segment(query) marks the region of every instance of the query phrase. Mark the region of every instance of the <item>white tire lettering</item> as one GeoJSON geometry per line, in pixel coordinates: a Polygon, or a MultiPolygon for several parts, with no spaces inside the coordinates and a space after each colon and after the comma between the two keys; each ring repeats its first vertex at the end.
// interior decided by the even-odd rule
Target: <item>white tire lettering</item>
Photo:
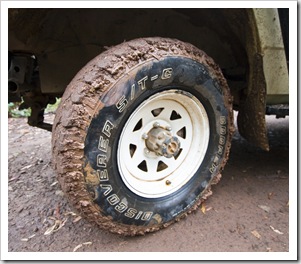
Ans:
{"type": "Polygon", "coordinates": [[[118,101],[116,104],[116,107],[119,111],[119,113],[122,113],[126,107],[128,103],[127,98],[126,100],[125,95],[123,95],[118,101]]]}
{"type": "Polygon", "coordinates": [[[100,184],[100,188],[104,189],[105,190],[104,195],[104,196],[108,196],[106,195],[110,194],[113,189],[111,185],[104,184],[100,184]]]}
{"type": "Polygon", "coordinates": [[[106,154],[108,147],[109,143],[109,139],[105,139],[101,136],[100,135],[98,147],[99,150],[105,152],[106,154]]]}
{"type": "Polygon", "coordinates": [[[100,181],[108,181],[109,179],[108,173],[106,169],[102,170],[97,170],[98,177],[100,181]]]}
{"type": "Polygon", "coordinates": [[[107,166],[106,162],[107,158],[107,157],[106,155],[98,154],[97,157],[97,166],[102,168],[106,168],[107,166]]]}
{"type": "Polygon", "coordinates": [[[131,100],[133,100],[135,96],[135,91],[136,87],[134,83],[131,88],[131,100]]]}
{"type": "Polygon", "coordinates": [[[225,126],[221,126],[220,129],[220,135],[226,135],[226,127],[225,126]]]}
{"type": "Polygon", "coordinates": [[[144,90],[146,87],[146,80],[148,80],[148,76],[145,76],[145,77],[138,81],[138,85],[140,86],[141,90],[144,90]]]}
{"type": "Polygon", "coordinates": [[[122,202],[121,202],[115,206],[115,210],[119,212],[119,213],[123,213],[127,208],[128,206],[122,202]]]}
{"type": "Polygon", "coordinates": [[[144,212],[143,216],[141,218],[142,221],[146,221],[150,220],[150,219],[153,214],[153,212],[144,212]]]}
{"type": "Polygon", "coordinates": [[[119,203],[120,199],[119,198],[116,194],[114,194],[110,195],[108,198],[107,196],[107,201],[112,205],[117,205],[115,204],[119,203]]]}
{"type": "Polygon", "coordinates": [[[111,131],[114,127],[114,125],[108,120],[107,119],[102,130],[103,134],[107,136],[108,137],[112,136],[111,135],[111,131]]]}
{"type": "Polygon", "coordinates": [[[139,212],[135,218],[137,220],[140,218],[143,213],[143,211],[139,211],[139,212]]]}
{"type": "Polygon", "coordinates": [[[136,215],[137,211],[137,210],[133,208],[129,208],[125,214],[124,215],[129,218],[132,218],[136,215]]]}
{"type": "Polygon", "coordinates": [[[173,70],[172,68],[167,68],[163,70],[161,78],[162,80],[167,79],[168,79],[172,76],[173,70]]]}

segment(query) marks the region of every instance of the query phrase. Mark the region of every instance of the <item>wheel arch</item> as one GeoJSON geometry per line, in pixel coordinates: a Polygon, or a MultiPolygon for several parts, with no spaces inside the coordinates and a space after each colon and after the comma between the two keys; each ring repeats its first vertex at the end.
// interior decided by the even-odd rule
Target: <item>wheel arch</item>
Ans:
{"type": "Polygon", "coordinates": [[[91,59],[105,50],[126,40],[143,37],[152,37],[156,36],[174,38],[190,43],[203,50],[219,64],[228,83],[234,100],[234,108],[239,111],[238,126],[240,133],[248,140],[264,149],[268,150],[268,143],[265,125],[265,112],[267,91],[266,78],[264,74],[263,48],[262,39],[258,25],[259,17],[254,9],[196,9],[169,9],[142,9],[136,9],[27,9],[21,10],[15,9],[9,10],[9,50],[28,50],[36,54],[39,63],[42,94],[63,94],[66,86],[77,72],[91,59]],[[29,16],[34,23],[27,23],[29,16]],[[20,22],[26,26],[19,28],[20,22]]]}

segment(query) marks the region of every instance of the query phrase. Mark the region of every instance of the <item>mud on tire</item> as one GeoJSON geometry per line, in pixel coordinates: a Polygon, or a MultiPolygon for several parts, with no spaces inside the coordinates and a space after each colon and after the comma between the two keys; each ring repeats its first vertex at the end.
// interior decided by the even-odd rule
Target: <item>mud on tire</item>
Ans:
{"type": "Polygon", "coordinates": [[[228,158],[233,130],[232,101],[227,84],[218,66],[203,52],[191,45],[177,40],[157,38],[145,38],[122,43],[101,54],[88,63],[74,78],[67,88],[57,111],[53,128],[53,159],[61,187],[73,205],[83,216],[114,233],[129,235],[143,234],[161,229],[180,219],[197,208],[210,192],[210,185],[217,182],[228,158]]]}

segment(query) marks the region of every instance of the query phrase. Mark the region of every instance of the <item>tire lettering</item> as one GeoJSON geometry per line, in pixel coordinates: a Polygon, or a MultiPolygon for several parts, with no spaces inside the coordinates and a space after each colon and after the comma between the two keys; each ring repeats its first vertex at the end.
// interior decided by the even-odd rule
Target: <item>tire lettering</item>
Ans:
{"type": "MultiPolygon", "coordinates": [[[[102,135],[100,135],[98,143],[98,149],[103,152],[106,153],[107,153],[109,145],[109,139],[104,138],[102,135]]],[[[115,127],[114,126],[111,121],[107,120],[106,121],[101,132],[110,139],[111,134],[111,130],[115,127]]],[[[96,160],[97,167],[104,168],[108,167],[107,166],[107,156],[103,154],[98,154],[96,160]]],[[[100,181],[102,177],[105,178],[106,176],[104,175],[108,173],[107,172],[106,170],[104,171],[97,171],[100,181]]]]}
{"type": "Polygon", "coordinates": [[[225,125],[226,123],[226,117],[224,116],[220,116],[220,125],[225,125]]]}
{"type": "Polygon", "coordinates": [[[140,218],[143,213],[143,211],[139,211],[139,212],[135,218],[137,220],[140,218]]]}
{"type": "Polygon", "coordinates": [[[119,198],[116,194],[114,194],[110,195],[108,198],[107,196],[107,201],[112,205],[117,205],[115,204],[119,203],[120,199],[119,198]]]}
{"type": "Polygon", "coordinates": [[[158,79],[158,77],[160,76],[156,75],[151,77],[151,81],[153,81],[157,79],[158,79]]]}
{"type": "Polygon", "coordinates": [[[122,213],[126,210],[128,206],[122,202],[120,202],[120,203],[116,205],[114,209],[120,213],[122,213]]]}
{"type": "Polygon", "coordinates": [[[212,173],[214,173],[217,167],[218,166],[214,163],[212,163],[210,169],[208,170],[212,173]]]}
{"type": "Polygon", "coordinates": [[[118,101],[116,104],[116,107],[119,111],[119,113],[122,113],[126,107],[128,103],[128,101],[125,97],[125,95],[123,95],[118,101]]]}
{"type": "Polygon", "coordinates": [[[134,83],[131,88],[131,100],[133,100],[135,96],[135,93],[136,87],[134,83]]]}
{"type": "Polygon", "coordinates": [[[148,76],[145,76],[145,77],[138,81],[138,85],[140,86],[141,90],[144,90],[146,87],[146,80],[148,80],[148,76]]]}
{"type": "Polygon", "coordinates": [[[218,155],[222,156],[224,151],[224,147],[226,140],[225,136],[224,135],[226,134],[227,130],[226,131],[226,126],[222,126],[222,125],[226,125],[227,121],[225,116],[220,116],[220,122],[221,126],[220,131],[220,135],[218,149],[218,155]]]}
{"type": "Polygon", "coordinates": [[[221,135],[219,139],[219,143],[220,145],[224,145],[225,143],[225,137],[221,135]]]}
{"type": "Polygon", "coordinates": [[[105,152],[106,154],[108,147],[109,143],[109,139],[105,139],[101,136],[100,135],[98,147],[99,150],[105,152]]]}
{"type": "Polygon", "coordinates": [[[150,220],[150,219],[153,214],[153,212],[144,212],[143,216],[141,218],[142,221],[145,221],[150,220]]]}
{"type": "Polygon", "coordinates": [[[172,76],[173,70],[172,68],[167,68],[163,70],[161,78],[162,80],[167,79],[168,79],[172,76]]]}
{"type": "Polygon", "coordinates": [[[108,137],[112,136],[111,135],[111,131],[114,127],[114,125],[108,120],[107,119],[102,130],[103,134],[107,136],[108,137]]]}
{"type": "Polygon", "coordinates": [[[100,184],[100,188],[104,189],[105,190],[104,195],[105,196],[107,196],[113,189],[111,185],[104,184],[100,184]]]}
{"type": "Polygon", "coordinates": [[[129,208],[125,214],[124,215],[129,218],[133,218],[137,212],[137,210],[133,208],[129,208]]]}
{"type": "Polygon", "coordinates": [[[128,205],[123,202],[122,201],[118,195],[114,193],[109,196],[108,196],[113,190],[112,186],[109,184],[101,184],[99,185],[101,189],[105,190],[103,194],[103,195],[108,197],[106,199],[110,205],[115,206],[114,208],[117,212],[125,214],[123,215],[129,218],[133,218],[136,220],[146,221],[150,220],[153,214],[154,213],[150,211],[142,212],[144,211],[139,211],[139,212],[134,208],[128,208],[128,205]]]}
{"type": "Polygon", "coordinates": [[[107,170],[106,169],[104,170],[97,170],[98,177],[100,181],[108,181],[109,179],[107,170]]]}
{"type": "Polygon", "coordinates": [[[217,147],[217,153],[209,169],[212,175],[216,170],[219,164],[219,162],[223,155],[225,148],[224,146],[226,142],[226,138],[225,136],[227,132],[227,126],[226,128],[227,121],[226,116],[220,116],[219,121],[220,125],[220,132],[219,143],[217,147]]]}
{"type": "Polygon", "coordinates": [[[106,162],[107,158],[107,157],[106,155],[98,154],[97,157],[97,166],[102,168],[106,168],[107,166],[106,162]]]}
{"type": "Polygon", "coordinates": [[[223,146],[219,145],[218,146],[218,154],[221,156],[223,153],[223,146]]]}
{"type": "Polygon", "coordinates": [[[220,135],[225,135],[226,133],[226,127],[225,126],[221,126],[220,129],[220,135]]]}
{"type": "MultiPolygon", "coordinates": [[[[149,211],[139,211],[134,208],[129,208],[127,204],[123,202],[121,198],[117,194],[113,193],[112,185],[108,184],[100,184],[99,187],[103,190],[103,194],[106,198],[107,202],[118,212],[126,217],[137,220],[145,221],[149,221],[153,215],[153,212],[149,211]]],[[[115,105],[119,112],[122,113],[126,108],[130,99],[130,101],[134,100],[137,92],[136,88],[138,83],[138,90],[144,91],[147,87],[146,83],[147,80],[154,81],[161,77],[162,80],[168,79],[172,77],[173,72],[173,68],[166,68],[160,73],[155,75],[149,76],[144,76],[142,79],[138,80],[136,84],[132,84],[130,88],[130,95],[127,99],[125,95],[121,96],[115,105]]],[[[102,135],[99,136],[98,146],[98,150],[103,152],[105,154],[97,154],[97,167],[102,168],[107,168],[107,153],[109,148],[112,129],[114,128],[114,124],[107,119],[102,129],[102,135]]],[[[107,169],[97,169],[97,175],[100,182],[109,182],[109,177],[107,169]]]]}
{"type": "MultiPolygon", "coordinates": [[[[130,89],[130,97],[127,99],[124,95],[120,98],[116,104],[116,106],[120,113],[123,112],[127,105],[129,100],[131,101],[135,99],[136,93],[136,85],[134,84],[133,83],[130,89]]],[[[165,68],[161,73],[161,79],[163,80],[171,78],[171,77],[173,73],[173,69],[171,68],[165,68]]],[[[137,81],[137,82],[139,89],[143,91],[144,90],[147,88],[146,83],[146,82],[149,78],[149,76],[144,76],[143,78],[137,81]]],[[[157,75],[150,76],[150,81],[154,81],[158,79],[159,78],[159,74],[155,74],[157,75]]]]}

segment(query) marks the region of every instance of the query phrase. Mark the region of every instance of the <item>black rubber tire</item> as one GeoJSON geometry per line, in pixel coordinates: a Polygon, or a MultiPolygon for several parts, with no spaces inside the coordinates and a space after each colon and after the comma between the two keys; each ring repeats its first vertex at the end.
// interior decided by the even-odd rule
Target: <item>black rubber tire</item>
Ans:
{"type": "Polygon", "coordinates": [[[203,52],[191,45],[177,40],[157,38],[145,38],[122,43],[101,54],[87,64],[75,77],[67,88],[57,111],[53,128],[53,159],[61,186],[71,202],[83,216],[114,233],[132,236],[158,230],[171,224],[196,209],[211,192],[210,186],[218,181],[228,158],[233,129],[232,99],[226,82],[218,66],[203,52]],[[168,195],[156,198],[148,198],[138,195],[129,189],[121,178],[117,162],[117,153],[119,138],[126,121],[140,104],[155,94],[174,89],[181,90],[183,94],[197,98],[205,108],[210,123],[210,136],[207,151],[201,165],[191,178],[183,187],[168,195]]]}

